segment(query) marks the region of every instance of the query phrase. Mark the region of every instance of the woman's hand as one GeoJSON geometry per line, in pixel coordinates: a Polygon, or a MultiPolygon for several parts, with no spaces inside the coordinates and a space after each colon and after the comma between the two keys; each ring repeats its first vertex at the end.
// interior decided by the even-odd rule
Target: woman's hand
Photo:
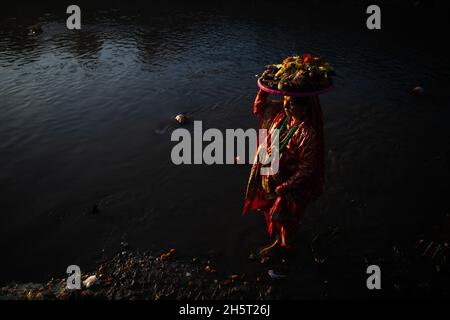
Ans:
{"type": "Polygon", "coordinates": [[[286,189],[285,185],[282,184],[282,185],[277,186],[275,190],[275,193],[280,196],[286,193],[286,189]]]}

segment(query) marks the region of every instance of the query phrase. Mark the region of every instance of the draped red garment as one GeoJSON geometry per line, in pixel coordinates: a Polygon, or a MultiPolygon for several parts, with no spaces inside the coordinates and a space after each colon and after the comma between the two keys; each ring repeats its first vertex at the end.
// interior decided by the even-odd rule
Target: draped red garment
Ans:
{"type": "MultiPolygon", "coordinates": [[[[261,166],[255,159],[249,179],[243,213],[255,210],[262,212],[265,216],[270,236],[274,231],[281,241],[281,246],[288,247],[296,233],[300,219],[309,203],[317,198],[322,192],[324,180],[324,154],[322,113],[318,97],[313,97],[313,103],[310,113],[296,130],[289,141],[286,147],[280,154],[279,167],[278,173],[269,178],[274,188],[278,187],[278,193],[268,192],[262,187],[262,176],[258,173],[261,166]]],[[[254,102],[253,111],[260,119],[260,127],[266,129],[279,128],[285,117],[281,101],[267,101],[268,94],[260,89],[254,102]]],[[[288,129],[292,127],[293,123],[288,123],[288,129]]]]}

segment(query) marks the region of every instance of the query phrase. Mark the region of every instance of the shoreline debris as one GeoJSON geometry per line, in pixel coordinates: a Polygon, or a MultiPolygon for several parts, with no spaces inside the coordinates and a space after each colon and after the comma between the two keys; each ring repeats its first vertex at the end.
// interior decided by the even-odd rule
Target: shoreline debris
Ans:
{"type": "Polygon", "coordinates": [[[89,288],[100,283],[96,275],[91,275],[83,281],[83,285],[85,288],[89,288]]]}

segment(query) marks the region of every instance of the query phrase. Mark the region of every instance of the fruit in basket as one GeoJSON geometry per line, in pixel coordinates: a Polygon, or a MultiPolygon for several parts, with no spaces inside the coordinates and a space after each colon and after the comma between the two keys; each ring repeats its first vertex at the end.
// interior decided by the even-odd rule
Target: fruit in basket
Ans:
{"type": "Polygon", "coordinates": [[[325,62],[322,58],[308,54],[305,54],[301,56],[292,56],[285,58],[281,64],[275,64],[266,66],[264,71],[259,79],[262,84],[269,88],[278,90],[296,92],[304,92],[320,90],[328,87],[331,83],[331,78],[336,75],[333,68],[329,63],[325,62]]]}

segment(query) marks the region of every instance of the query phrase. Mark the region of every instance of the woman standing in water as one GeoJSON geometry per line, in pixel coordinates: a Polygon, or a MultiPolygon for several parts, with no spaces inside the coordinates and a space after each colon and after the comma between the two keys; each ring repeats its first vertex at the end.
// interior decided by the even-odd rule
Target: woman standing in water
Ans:
{"type": "Polygon", "coordinates": [[[324,150],[322,114],[318,96],[300,97],[285,96],[283,101],[269,101],[267,92],[260,90],[257,95],[253,107],[253,111],[260,120],[260,128],[268,130],[269,134],[275,129],[279,129],[279,169],[276,174],[265,176],[260,174],[261,164],[257,161],[253,164],[247,187],[244,209],[244,213],[253,210],[261,211],[265,216],[267,222],[269,234],[275,238],[274,242],[261,250],[259,255],[270,255],[278,248],[291,248],[301,218],[307,206],[322,193],[324,178],[324,150]]]}

